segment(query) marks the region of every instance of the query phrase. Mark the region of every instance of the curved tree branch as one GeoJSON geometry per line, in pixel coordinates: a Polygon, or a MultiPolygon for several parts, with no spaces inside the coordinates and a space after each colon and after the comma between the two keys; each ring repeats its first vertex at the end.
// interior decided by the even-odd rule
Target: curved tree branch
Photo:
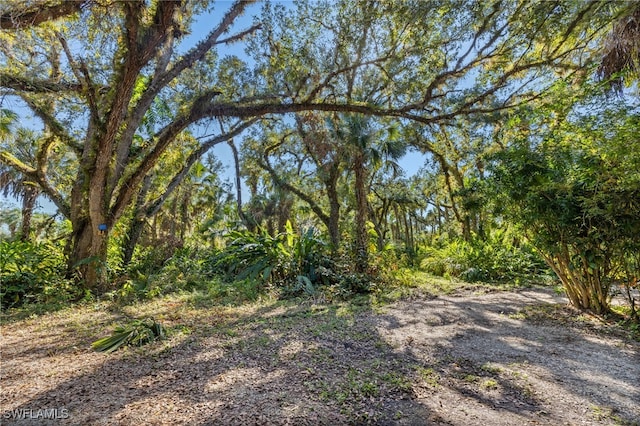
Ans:
{"type": "MultiPolygon", "coordinates": [[[[125,129],[116,149],[117,153],[116,168],[109,182],[111,188],[115,188],[115,182],[122,177],[125,162],[128,155],[132,139],[145,114],[160,91],[176,78],[185,70],[193,66],[197,61],[201,60],[212,47],[219,43],[229,43],[237,40],[256,30],[256,25],[248,30],[223,40],[218,40],[221,35],[227,32],[238,16],[242,14],[247,6],[256,0],[237,1],[225,15],[220,23],[207,37],[188,52],[176,63],[167,69],[173,49],[174,34],[166,34],[165,38],[158,42],[158,47],[162,42],[163,46],[152,80],[138,101],[129,114],[125,129]]],[[[171,9],[174,14],[178,3],[172,2],[171,8],[155,15],[157,20],[166,20],[171,9]]],[[[157,53],[158,49],[153,52],[157,53]]]]}
{"type": "Polygon", "coordinates": [[[21,161],[11,154],[5,151],[0,151],[0,162],[20,172],[24,175],[36,181],[43,191],[54,203],[65,217],[69,218],[71,213],[70,206],[64,200],[60,193],[47,181],[43,173],[21,161]]]}
{"type": "Polygon", "coordinates": [[[28,96],[21,96],[21,97],[37,117],[39,117],[51,132],[58,137],[60,141],[74,150],[76,154],[80,155],[82,151],[82,148],[78,141],[70,135],[64,125],[57,120],[53,115],[44,108],[36,103],[33,99],[28,96]]]}
{"type": "Polygon", "coordinates": [[[51,80],[45,80],[25,77],[10,73],[0,72],[0,86],[9,89],[17,91],[36,93],[53,93],[80,92],[82,89],[82,85],[78,83],[62,82],[51,80]]]}
{"type": "MultiPolygon", "coordinates": [[[[144,178],[177,135],[186,127],[187,122],[181,120],[181,125],[170,126],[162,131],[158,137],[158,142],[152,151],[143,159],[138,167],[121,185],[115,200],[111,207],[107,224],[111,224],[121,216],[130,201],[144,178]]],[[[212,147],[218,143],[224,142],[231,138],[235,137],[255,122],[255,120],[248,120],[227,133],[218,136],[210,139],[197,149],[189,156],[185,165],[177,175],[172,180],[164,194],[144,209],[155,209],[156,203],[159,206],[182,181],[195,161],[212,147]]]]}
{"type": "Polygon", "coordinates": [[[147,217],[150,217],[157,213],[162,205],[171,194],[180,184],[184,179],[195,162],[214,146],[220,143],[229,142],[231,138],[237,135],[250,126],[259,119],[255,118],[239,125],[230,131],[210,139],[205,142],[188,156],[182,168],[173,178],[162,195],[161,195],[154,200],[146,204],[143,208],[147,217]]]}
{"type": "Polygon", "coordinates": [[[311,209],[326,226],[330,227],[330,220],[329,215],[326,214],[315,201],[311,195],[305,193],[282,179],[273,168],[269,162],[268,157],[269,152],[281,144],[280,143],[266,149],[263,157],[265,161],[258,161],[259,166],[270,174],[276,185],[294,194],[307,203],[311,209]]]}
{"type": "Polygon", "coordinates": [[[60,0],[53,4],[45,1],[37,2],[25,8],[16,7],[16,9],[5,11],[0,15],[0,29],[13,30],[37,26],[43,23],[74,14],[91,5],[94,0],[60,0]]]}

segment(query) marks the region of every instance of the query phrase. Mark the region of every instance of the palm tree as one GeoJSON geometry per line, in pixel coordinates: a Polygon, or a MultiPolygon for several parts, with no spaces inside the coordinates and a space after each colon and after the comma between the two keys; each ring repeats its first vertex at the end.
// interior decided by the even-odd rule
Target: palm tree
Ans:
{"type": "Polygon", "coordinates": [[[612,88],[619,91],[622,89],[622,82],[621,73],[627,73],[632,78],[638,79],[640,76],[640,4],[635,3],[630,10],[615,22],[612,30],[604,45],[604,55],[598,70],[599,75],[605,80],[609,80],[612,88]]]}
{"type": "Polygon", "coordinates": [[[0,108],[0,140],[3,140],[11,135],[14,126],[17,121],[18,117],[16,113],[8,109],[0,108]]]}
{"type": "Polygon", "coordinates": [[[383,166],[392,167],[397,167],[396,160],[406,153],[407,145],[398,138],[394,126],[386,129],[375,127],[371,117],[360,115],[346,115],[341,118],[342,123],[334,124],[334,133],[337,139],[343,141],[350,152],[351,170],[354,174],[355,211],[355,237],[356,271],[361,272],[366,272],[369,265],[369,259],[367,223],[369,207],[368,198],[370,187],[370,175],[383,166]]]}
{"type": "MultiPolygon", "coordinates": [[[[36,202],[40,192],[39,188],[36,183],[30,181],[26,176],[12,168],[7,167],[0,164],[0,193],[5,197],[12,197],[22,200],[21,239],[24,241],[28,240],[31,233],[31,221],[36,202]]],[[[11,143],[13,138],[14,151],[17,157],[30,157],[28,150],[34,138],[33,132],[23,129],[13,130],[18,117],[16,113],[7,109],[0,109],[0,140],[4,143],[11,143]]]]}

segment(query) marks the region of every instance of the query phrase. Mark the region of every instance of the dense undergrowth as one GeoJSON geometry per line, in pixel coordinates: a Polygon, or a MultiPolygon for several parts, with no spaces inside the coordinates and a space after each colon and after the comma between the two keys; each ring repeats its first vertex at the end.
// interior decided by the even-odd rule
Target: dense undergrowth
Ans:
{"type": "Polygon", "coordinates": [[[34,243],[19,241],[6,241],[0,241],[0,298],[2,309],[17,307],[26,304],[38,304],[42,305],[66,303],[77,296],[74,292],[72,282],[64,277],[65,263],[61,247],[51,243],[34,243]]]}
{"type": "MultiPolygon", "coordinates": [[[[97,295],[76,290],[73,279],[64,277],[64,257],[62,247],[50,244],[36,244],[17,241],[0,242],[1,293],[4,316],[24,316],[60,309],[74,302],[107,302],[122,306],[171,294],[190,294],[197,300],[210,305],[239,305],[265,298],[290,300],[294,302],[333,303],[364,297],[374,303],[382,303],[409,296],[416,291],[440,294],[453,292],[462,287],[496,289],[508,289],[531,285],[548,285],[554,283],[553,277],[533,248],[504,233],[497,232],[484,239],[476,237],[470,241],[443,239],[418,248],[409,260],[405,250],[390,249],[372,254],[369,272],[355,273],[352,259],[343,252],[332,252],[319,233],[312,228],[296,232],[289,226],[284,233],[272,235],[265,232],[233,231],[227,235],[227,243],[223,248],[215,249],[202,245],[182,247],[169,253],[166,247],[154,247],[138,250],[129,268],[110,270],[112,289],[105,294],[97,295]]],[[[628,309],[620,312],[630,318],[634,312],[628,309]]]]}
{"type": "Polygon", "coordinates": [[[530,245],[517,239],[504,232],[496,232],[484,239],[476,237],[468,241],[457,239],[437,243],[432,246],[424,248],[420,265],[422,270],[438,276],[459,278],[471,282],[483,281],[488,282],[503,282],[511,280],[525,281],[529,280],[534,281],[539,280],[549,274],[549,270],[540,257],[530,245]]]}

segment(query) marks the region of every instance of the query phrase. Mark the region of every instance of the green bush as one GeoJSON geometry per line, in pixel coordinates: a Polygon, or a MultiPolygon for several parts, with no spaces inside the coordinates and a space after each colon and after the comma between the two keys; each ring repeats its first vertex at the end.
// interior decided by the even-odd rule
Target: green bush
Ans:
{"type": "Polygon", "coordinates": [[[0,301],[2,308],[17,307],[29,302],[43,302],[53,298],[70,298],[73,287],[63,278],[65,263],[60,248],[52,244],[46,243],[39,244],[20,241],[0,241],[0,301]]]}
{"type": "Polygon", "coordinates": [[[638,107],[630,109],[626,106],[601,104],[602,99],[594,99],[592,104],[588,104],[584,114],[576,113],[572,120],[567,120],[534,137],[515,140],[510,147],[488,158],[488,169],[491,173],[490,186],[496,206],[496,213],[522,228],[561,281],[571,302],[575,307],[599,314],[609,313],[610,287],[617,281],[630,282],[638,276],[638,270],[629,259],[640,250],[640,117],[638,107]]]}
{"type": "Polygon", "coordinates": [[[423,259],[420,265],[423,270],[434,275],[448,277],[459,277],[466,267],[472,267],[469,263],[469,253],[472,247],[464,241],[455,240],[442,247],[427,247],[423,249],[423,259]]]}
{"type": "Polygon", "coordinates": [[[304,277],[314,285],[319,283],[318,267],[323,265],[327,260],[325,243],[317,237],[315,229],[311,228],[300,234],[296,234],[288,223],[286,232],[273,236],[264,231],[253,233],[249,231],[233,231],[227,235],[229,242],[225,249],[211,257],[208,262],[208,270],[210,275],[222,273],[236,280],[244,280],[257,281],[265,285],[271,285],[286,289],[292,289],[305,280],[298,277],[304,277]]]}
{"type": "Polygon", "coordinates": [[[154,246],[140,246],[135,248],[133,258],[128,268],[128,273],[137,273],[148,274],[155,273],[162,269],[166,265],[176,256],[180,257],[185,249],[177,249],[175,247],[165,244],[154,246]]]}
{"type": "Polygon", "coordinates": [[[368,292],[370,285],[370,276],[354,273],[351,265],[335,261],[328,255],[326,242],[319,238],[316,230],[312,228],[300,233],[295,233],[289,223],[286,232],[273,236],[263,231],[256,233],[246,231],[234,231],[228,234],[229,243],[225,249],[214,255],[207,261],[205,269],[209,275],[223,274],[236,281],[236,285],[247,286],[247,282],[253,283],[252,290],[260,286],[264,289],[271,288],[277,290],[282,298],[289,298],[299,296],[316,296],[323,286],[330,297],[343,299],[353,295],[368,292]]]}
{"type": "Polygon", "coordinates": [[[497,231],[486,239],[475,238],[471,241],[456,240],[446,243],[441,247],[428,247],[423,249],[425,256],[421,263],[421,268],[426,272],[439,276],[460,278],[468,282],[483,281],[503,281],[521,278],[534,278],[549,273],[543,261],[530,245],[525,243],[515,244],[503,232],[497,231]]]}
{"type": "Polygon", "coordinates": [[[330,287],[331,291],[341,296],[341,298],[346,298],[356,294],[362,294],[370,292],[371,281],[372,277],[366,274],[358,273],[351,270],[349,266],[334,263],[329,267],[321,267],[318,272],[323,283],[330,287]]]}
{"type": "Polygon", "coordinates": [[[244,230],[231,232],[227,235],[228,243],[225,249],[213,256],[209,262],[211,274],[222,273],[240,281],[246,278],[263,282],[278,281],[286,277],[288,262],[290,258],[290,254],[286,246],[286,237],[282,235],[271,236],[265,231],[254,233],[244,230]]]}
{"type": "Polygon", "coordinates": [[[163,250],[146,250],[146,256],[140,257],[140,262],[130,268],[121,285],[113,295],[125,300],[149,298],[182,290],[206,289],[208,278],[203,268],[205,257],[198,249],[186,247],[176,250],[171,257],[167,258],[163,250]]]}

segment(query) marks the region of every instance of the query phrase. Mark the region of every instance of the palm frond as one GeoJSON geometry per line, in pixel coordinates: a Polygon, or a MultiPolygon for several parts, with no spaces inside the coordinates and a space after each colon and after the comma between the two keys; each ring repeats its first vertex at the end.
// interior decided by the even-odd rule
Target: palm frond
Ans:
{"type": "Polygon", "coordinates": [[[158,340],[163,340],[166,336],[165,328],[162,325],[151,318],[144,318],[146,319],[132,321],[126,325],[120,325],[115,328],[111,336],[108,336],[95,341],[91,345],[93,349],[99,352],[104,352],[109,353],[126,346],[140,346],[158,340]]]}

